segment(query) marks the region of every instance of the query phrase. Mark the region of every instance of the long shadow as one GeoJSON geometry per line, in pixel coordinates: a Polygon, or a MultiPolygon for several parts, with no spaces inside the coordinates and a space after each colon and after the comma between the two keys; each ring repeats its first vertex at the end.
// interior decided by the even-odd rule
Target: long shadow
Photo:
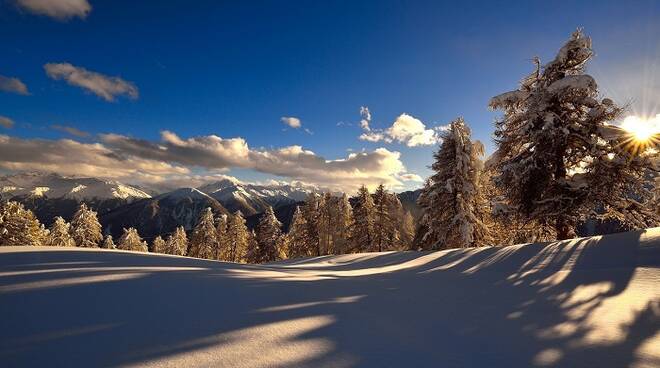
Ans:
{"type": "MultiPolygon", "coordinates": [[[[496,366],[627,367],[645,358],[648,365],[658,364],[659,351],[648,347],[660,329],[660,297],[657,286],[638,276],[648,271],[658,279],[658,257],[638,245],[642,232],[548,244],[405,254],[404,260],[430,259],[416,267],[352,277],[340,277],[332,273],[352,269],[348,263],[315,270],[306,267],[248,266],[181,258],[110,252],[63,251],[0,253],[0,360],[3,366],[100,366],[134,365],[251,367],[255,366],[356,367],[447,367],[496,366]],[[304,275],[325,275],[329,278],[309,282],[304,275]],[[274,271],[291,277],[273,277],[274,271]],[[618,318],[628,312],[631,318],[618,318]],[[631,304],[630,311],[620,305],[631,304]]],[[[353,267],[368,269],[402,261],[401,255],[387,254],[355,261],[353,267]]]]}

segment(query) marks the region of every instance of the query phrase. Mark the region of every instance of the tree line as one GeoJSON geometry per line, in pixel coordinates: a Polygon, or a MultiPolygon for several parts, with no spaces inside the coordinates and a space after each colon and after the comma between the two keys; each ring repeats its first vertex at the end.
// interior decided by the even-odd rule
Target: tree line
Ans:
{"type": "Polygon", "coordinates": [[[255,229],[250,231],[240,210],[234,214],[215,216],[211,209],[207,208],[201,213],[195,226],[189,233],[181,226],[164,238],[160,235],[153,239],[150,246],[140,236],[136,228],[123,229],[123,235],[115,242],[110,234],[103,236],[102,227],[95,212],[84,203],[80,204],[70,223],[58,215],[49,229],[45,228],[34,215],[20,203],[13,201],[6,202],[0,205],[0,244],[7,246],[16,246],[20,245],[100,248],[159,253],[233,262],[252,263],[263,263],[287,258],[361,252],[410,249],[414,234],[414,222],[411,213],[404,210],[397,196],[380,185],[372,195],[363,185],[351,202],[345,193],[340,197],[326,193],[322,195],[310,194],[305,202],[296,207],[288,233],[282,232],[282,224],[276,217],[272,207],[268,207],[261,216],[255,229]]]}

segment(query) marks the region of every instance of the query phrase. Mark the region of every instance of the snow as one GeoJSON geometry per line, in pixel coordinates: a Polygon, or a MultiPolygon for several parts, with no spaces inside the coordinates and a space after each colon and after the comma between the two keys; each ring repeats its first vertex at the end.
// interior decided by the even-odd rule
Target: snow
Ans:
{"type": "Polygon", "coordinates": [[[592,76],[584,74],[582,75],[573,75],[567,76],[552,83],[547,89],[550,93],[559,94],[565,93],[568,89],[575,90],[581,90],[586,91],[589,93],[597,91],[597,86],[596,82],[592,76]]]}
{"type": "Polygon", "coordinates": [[[22,173],[0,177],[0,187],[2,187],[2,193],[9,197],[26,195],[35,196],[46,196],[51,199],[56,198],[70,198],[78,200],[103,199],[111,199],[115,198],[124,199],[132,199],[149,198],[150,195],[136,188],[113,181],[107,181],[95,178],[89,178],[67,177],[55,174],[50,174],[35,172],[30,173],[22,173]]]}
{"type": "Polygon", "coordinates": [[[343,255],[284,261],[262,266],[234,264],[170,256],[97,249],[34,247],[0,247],[0,359],[4,366],[119,366],[164,367],[201,366],[232,367],[488,367],[495,366],[518,367],[654,367],[660,364],[660,227],[648,230],[550,243],[426,252],[392,252],[343,255]]]}

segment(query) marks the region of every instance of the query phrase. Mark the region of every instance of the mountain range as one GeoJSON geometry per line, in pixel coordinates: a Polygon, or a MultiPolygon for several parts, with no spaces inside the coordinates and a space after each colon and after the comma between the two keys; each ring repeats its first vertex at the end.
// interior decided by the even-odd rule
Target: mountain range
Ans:
{"type": "MultiPolygon", "coordinates": [[[[49,173],[30,172],[0,177],[0,200],[17,200],[33,211],[43,224],[50,226],[56,216],[62,216],[69,222],[80,203],[85,202],[97,212],[105,233],[120,237],[124,227],[135,227],[145,239],[151,239],[159,234],[165,235],[171,232],[178,226],[183,226],[188,231],[193,228],[202,210],[209,207],[218,215],[240,212],[244,215],[249,228],[254,228],[258,222],[261,214],[268,206],[272,206],[278,219],[282,222],[284,230],[288,229],[295,208],[311,194],[320,194],[325,191],[312,186],[301,184],[280,184],[264,185],[245,183],[226,179],[206,184],[197,188],[180,188],[169,192],[151,195],[147,190],[113,181],[91,178],[68,177],[49,173]]],[[[419,190],[398,194],[404,209],[411,211],[415,217],[419,212],[415,202],[419,194],[419,190]]]]}

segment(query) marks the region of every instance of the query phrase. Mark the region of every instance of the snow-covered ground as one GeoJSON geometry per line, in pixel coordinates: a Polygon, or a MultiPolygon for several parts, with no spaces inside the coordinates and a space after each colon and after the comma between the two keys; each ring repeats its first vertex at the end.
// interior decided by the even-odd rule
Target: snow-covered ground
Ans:
{"type": "Polygon", "coordinates": [[[649,230],[545,244],[444,251],[431,253],[399,252],[321,257],[262,266],[238,265],[179,257],[100,250],[52,248],[22,248],[0,247],[0,365],[43,367],[165,366],[268,367],[546,367],[660,367],[660,227],[649,230]]]}

